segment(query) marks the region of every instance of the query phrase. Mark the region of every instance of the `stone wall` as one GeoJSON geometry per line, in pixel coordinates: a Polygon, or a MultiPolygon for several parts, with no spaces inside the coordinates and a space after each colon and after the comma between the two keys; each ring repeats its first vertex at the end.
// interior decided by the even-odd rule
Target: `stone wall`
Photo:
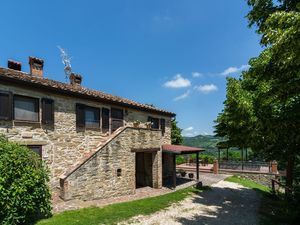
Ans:
{"type": "Polygon", "coordinates": [[[170,178],[172,178],[174,169],[174,161],[173,159],[174,155],[170,153],[163,153],[163,178],[164,180],[170,178]]]}
{"type": "Polygon", "coordinates": [[[128,127],[121,130],[119,134],[93,154],[89,159],[85,160],[76,168],[68,174],[61,178],[61,196],[64,200],[75,199],[87,200],[94,199],[99,199],[135,193],[136,186],[135,175],[135,150],[145,151],[152,149],[159,149],[158,153],[152,153],[153,159],[152,167],[153,179],[153,186],[156,188],[162,188],[162,181],[161,176],[162,170],[160,161],[161,159],[161,145],[163,141],[163,138],[160,131],[147,129],[133,128],[128,127]],[[117,171],[121,169],[121,174],[119,177],[117,171]]]}
{"type": "Polygon", "coordinates": [[[277,175],[277,174],[270,173],[266,173],[250,172],[236,172],[230,171],[232,172],[227,172],[223,170],[219,170],[219,173],[226,174],[234,175],[239,176],[245,179],[251,180],[259,184],[269,187],[271,187],[271,179],[275,179],[277,175]]]}
{"type": "MultiPolygon", "coordinates": [[[[0,121],[0,133],[3,134],[11,140],[26,145],[42,145],[42,157],[50,169],[50,183],[53,188],[59,186],[59,176],[66,172],[76,162],[90,152],[96,149],[110,137],[108,133],[104,133],[94,130],[84,130],[78,131],[76,128],[76,120],[75,107],[76,103],[86,104],[87,105],[100,108],[104,107],[109,108],[114,107],[101,102],[86,100],[62,95],[58,95],[54,93],[35,90],[30,90],[26,88],[18,86],[4,84],[0,84],[0,91],[9,91],[15,94],[39,98],[50,98],[54,100],[54,105],[55,111],[54,116],[55,121],[54,126],[45,126],[40,123],[27,123],[15,121],[0,121]]],[[[160,118],[166,119],[166,130],[165,134],[162,138],[162,143],[170,143],[171,122],[171,118],[158,115],[157,116],[146,112],[124,108],[124,124],[132,124],[133,121],[138,120],[142,122],[147,122],[149,116],[160,118]]],[[[122,149],[119,148],[117,156],[113,154],[108,157],[115,157],[123,163],[133,163],[133,161],[126,161],[133,159],[125,155],[122,159],[122,149]]],[[[129,141],[138,140],[140,137],[133,134],[129,141]]],[[[161,162],[161,152],[155,158],[158,164],[161,162]]],[[[107,177],[112,176],[115,171],[108,170],[107,177]]],[[[128,140],[124,138],[125,143],[128,140]]],[[[112,184],[118,180],[112,181],[112,184]]],[[[40,119],[41,117],[41,109],[40,111],[40,119]]],[[[161,177],[161,174],[156,175],[161,177]]]]}

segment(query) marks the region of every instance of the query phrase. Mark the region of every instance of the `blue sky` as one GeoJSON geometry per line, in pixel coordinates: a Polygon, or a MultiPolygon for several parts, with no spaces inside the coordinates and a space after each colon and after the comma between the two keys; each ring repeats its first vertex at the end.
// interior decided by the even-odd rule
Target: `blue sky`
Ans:
{"type": "Polygon", "coordinates": [[[45,77],[65,82],[65,78],[58,45],[64,48],[72,58],[71,62],[73,71],[80,73],[83,77],[84,86],[131,99],[143,103],[149,103],[176,113],[179,126],[184,129],[183,134],[189,136],[213,133],[213,121],[222,109],[226,93],[226,76],[237,76],[242,69],[247,69],[247,64],[250,58],[258,55],[261,50],[259,43],[259,38],[253,29],[249,29],[245,17],[249,9],[245,1],[229,0],[204,1],[194,0],[154,0],[150,1],[140,0],[113,0],[109,1],[83,0],[62,1],[56,0],[46,1],[17,0],[13,1],[1,1],[0,6],[1,10],[0,19],[1,34],[0,43],[0,66],[5,67],[8,59],[14,59],[22,62],[22,70],[28,71],[28,56],[35,56],[45,59],[45,77]]]}

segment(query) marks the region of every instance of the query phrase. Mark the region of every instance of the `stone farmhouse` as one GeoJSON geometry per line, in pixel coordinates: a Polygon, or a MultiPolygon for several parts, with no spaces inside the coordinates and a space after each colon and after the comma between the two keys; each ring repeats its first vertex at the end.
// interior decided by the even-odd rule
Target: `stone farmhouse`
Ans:
{"type": "Polygon", "coordinates": [[[53,192],[58,193],[63,200],[78,199],[85,200],[98,199],[133,194],[137,188],[147,186],[155,188],[162,188],[163,180],[171,177],[175,179],[175,155],[181,151],[191,152],[198,150],[193,148],[172,149],[171,140],[171,120],[176,114],[146,104],[142,104],[123,98],[85,88],[81,85],[82,77],[76,73],[71,74],[69,83],[64,83],[44,78],[43,73],[44,60],[29,56],[30,73],[21,72],[21,63],[12,60],[8,60],[8,68],[0,68],[0,133],[12,140],[27,146],[39,155],[45,162],[50,170],[50,185],[53,192]]]}

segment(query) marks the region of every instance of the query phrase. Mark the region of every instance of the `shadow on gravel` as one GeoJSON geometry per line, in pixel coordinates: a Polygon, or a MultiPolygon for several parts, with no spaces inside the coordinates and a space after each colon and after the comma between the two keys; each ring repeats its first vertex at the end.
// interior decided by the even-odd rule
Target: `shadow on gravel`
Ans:
{"type": "Polygon", "coordinates": [[[199,215],[187,218],[185,217],[180,217],[175,220],[181,224],[192,225],[199,225],[203,224],[208,225],[254,225],[258,224],[258,220],[257,215],[260,204],[260,195],[253,190],[244,188],[236,189],[229,188],[211,187],[210,190],[198,193],[193,202],[197,204],[202,204],[203,206],[201,211],[199,211],[199,215]]]}

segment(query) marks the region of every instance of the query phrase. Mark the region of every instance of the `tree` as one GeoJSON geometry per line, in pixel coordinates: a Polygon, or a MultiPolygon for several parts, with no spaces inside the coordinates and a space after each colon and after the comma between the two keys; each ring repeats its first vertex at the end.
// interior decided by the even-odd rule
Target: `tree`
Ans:
{"type": "Polygon", "coordinates": [[[251,59],[249,63],[250,67],[249,71],[243,73],[239,80],[232,78],[228,79],[227,88],[227,97],[224,109],[217,119],[216,131],[218,135],[228,138],[228,142],[233,146],[239,146],[243,142],[254,150],[259,151],[268,159],[277,159],[286,163],[287,175],[287,185],[292,187],[294,175],[295,160],[300,154],[299,150],[300,138],[300,28],[300,14],[295,1],[280,1],[276,4],[269,0],[249,0],[248,3],[252,8],[248,15],[249,25],[257,24],[258,29],[258,33],[262,34],[261,43],[266,47],[257,58],[251,59]]]}
{"type": "Polygon", "coordinates": [[[174,118],[171,122],[171,143],[177,145],[181,145],[183,141],[183,139],[181,133],[182,130],[177,126],[177,122],[174,118]]]}
{"type": "Polygon", "coordinates": [[[37,220],[51,215],[51,197],[48,185],[49,178],[48,177],[48,172],[39,156],[26,147],[7,141],[8,140],[0,136],[0,210],[0,224],[32,224],[37,220]]]}
{"type": "Polygon", "coordinates": [[[273,13],[278,12],[283,12],[298,11],[299,13],[299,0],[251,0],[247,0],[248,5],[252,8],[251,9],[247,16],[249,23],[250,28],[251,26],[256,25],[257,27],[257,33],[262,34],[264,34],[266,29],[268,29],[267,26],[266,22],[267,20],[273,13]]]}

